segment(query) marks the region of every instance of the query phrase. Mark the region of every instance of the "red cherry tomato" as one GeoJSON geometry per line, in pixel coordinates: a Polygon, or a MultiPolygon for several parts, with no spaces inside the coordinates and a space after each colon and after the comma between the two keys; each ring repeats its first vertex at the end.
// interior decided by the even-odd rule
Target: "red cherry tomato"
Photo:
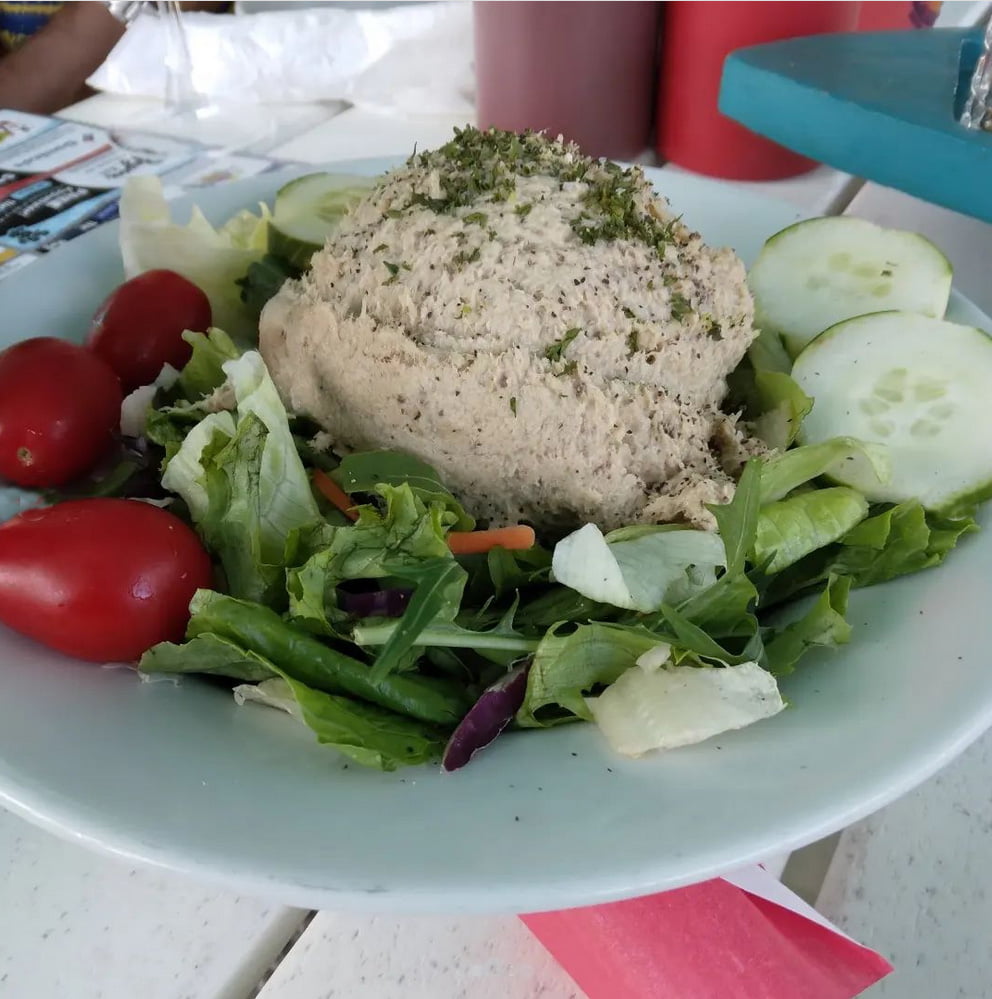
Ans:
{"type": "Polygon", "coordinates": [[[59,487],[91,470],[110,447],[113,433],[119,428],[122,393],[118,378],[105,362],[81,346],[53,338],[35,338],[20,342],[0,353],[0,477],[27,488],[59,487]]]}
{"type": "Polygon", "coordinates": [[[152,270],[139,275],[119,286],[102,304],[95,315],[86,341],[88,346],[107,361],[119,376],[126,392],[154,381],[166,362],[179,370],[191,357],[191,346],[181,337],[184,330],[205,331],[211,326],[212,315],[209,300],[202,290],[182,276],[170,270],[152,270]]]}
{"type": "Polygon", "coordinates": [[[48,508],[27,511],[0,525],[0,622],[62,653],[91,661],[136,661],[150,646],[165,640],[181,641],[189,618],[188,605],[196,589],[211,586],[211,561],[196,535],[186,524],[167,511],[138,500],[100,498],[64,502],[48,508]]]}

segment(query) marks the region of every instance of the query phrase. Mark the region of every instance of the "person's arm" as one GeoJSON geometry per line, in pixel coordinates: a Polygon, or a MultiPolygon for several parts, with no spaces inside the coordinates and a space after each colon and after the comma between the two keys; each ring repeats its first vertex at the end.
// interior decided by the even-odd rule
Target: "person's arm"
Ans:
{"type": "Polygon", "coordinates": [[[14,52],[0,59],[0,108],[47,114],[60,110],[86,94],[85,81],[101,65],[123,34],[125,26],[114,18],[102,2],[87,1],[67,3],[53,15],[49,22],[14,52]]]}

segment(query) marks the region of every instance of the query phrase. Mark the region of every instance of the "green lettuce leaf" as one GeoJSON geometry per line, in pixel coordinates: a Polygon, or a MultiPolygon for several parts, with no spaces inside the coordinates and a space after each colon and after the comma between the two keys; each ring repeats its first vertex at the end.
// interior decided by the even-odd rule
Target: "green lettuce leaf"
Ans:
{"type": "Polygon", "coordinates": [[[332,747],[361,765],[389,772],[403,766],[420,764],[439,758],[445,745],[446,735],[434,727],[363,702],[313,689],[287,676],[281,676],[253,686],[247,685],[236,687],[234,694],[239,703],[256,702],[284,711],[305,724],[315,733],[319,742],[332,747]]]}
{"type": "Polygon", "coordinates": [[[810,553],[822,548],[839,539],[864,518],[868,512],[868,503],[861,494],[847,487],[835,487],[800,493],[783,500],[768,504],[761,508],[754,542],[753,561],[771,575],[791,565],[810,553]]]}
{"type": "Polygon", "coordinates": [[[783,371],[757,370],[753,376],[755,403],[759,413],[752,421],[754,433],[772,448],[783,450],[794,442],[805,416],[812,410],[813,400],[803,392],[789,374],[783,371]]]}
{"type": "Polygon", "coordinates": [[[317,632],[333,635],[346,616],[338,607],[336,588],[346,580],[397,578],[418,582],[414,577],[423,565],[441,560],[455,565],[445,539],[446,529],[452,517],[440,503],[433,503],[428,507],[407,483],[397,487],[382,483],[372,491],[385,500],[385,510],[382,514],[372,505],[358,508],[359,517],[356,523],[324,530],[321,548],[301,566],[290,570],[287,576],[291,616],[317,632]]]}
{"type": "Polygon", "coordinates": [[[645,629],[609,624],[593,623],[579,626],[571,634],[561,635],[554,628],[542,639],[534,652],[524,701],[516,716],[517,723],[525,727],[541,727],[579,718],[593,720],[585,698],[599,687],[613,683],[645,653],[663,643],[658,637],[645,629]],[[549,713],[548,708],[559,709],[549,713]]]}
{"type": "Polygon", "coordinates": [[[820,595],[800,618],[773,632],[765,641],[765,650],[768,670],[775,676],[782,676],[792,672],[801,657],[813,646],[834,647],[847,643],[850,639],[852,629],[846,618],[848,599],[852,581],[849,577],[830,576],[820,595]]]}
{"type": "Polygon", "coordinates": [[[816,589],[833,575],[849,577],[853,587],[869,586],[939,565],[962,536],[978,529],[973,517],[946,518],[925,511],[918,501],[912,500],[879,510],[846,533],[836,544],[812,553],[765,582],[764,606],[776,606],[816,589]]]}
{"type": "Polygon", "coordinates": [[[237,413],[225,411],[208,414],[186,434],[178,451],[168,461],[162,479],[163,485],[183,498],[198,530],[223,563],[233,595],[279,607],[285,603],[284,581],[287,553],[303,531],[320,526],[322,519],[288,424],[288,417],[259,353],[251,351],[222,365],[236,399],[237,413]]]}
{"type": "Polygon", "coordinates": [[[146,674],[208,674],[252,682],[262,681],[277,675],[275,668],[264,658],[218,635],[207,633],[198,636],[183,644],[159,643],[144,653],[139,663],[139,671],[146,674]]]}
{"type": "Polygon", "coordinates": [[[476,522],[463,508],[442,483],[438,474],[432,466],[410,455],[392,451],[372,451],[352,454],[344,457],[338,467],[329,474],[349,494],[360,492],[374,494],[380,485],[399,486],[406,484],[425,505],[440,502],[454,517],[450,522],[452,529],[462,531],[473,530],[476,522]]]}
{"type": "Polygon", "coordinates": [[[185,331],[182,338],[192,346],[192,356],[180,373],[176,386],[188,401],[195,402],[219,388],[228,379],[222,367],[225,362],[238,358],[242,352],[222,329],[214,327],[204,333],[185,331]]]}
{"type": "Polygon", "coordinates": [[[181,225],[174,222],[159,178],[148,174],[129,178],[123,189],[120,205],[119,243],[126,277],[131,278],[145,271],[161,268],[176,271],[201,288],[210,300],[214,323],[245,343],[257,342],[257,319],[242,303],[237,282],[253,262],[261,259],[266,250],[269,210],[261,204],[259,215],[244,210],[219,228],[213,227],[195,206],[188,224],[181,225]]]}

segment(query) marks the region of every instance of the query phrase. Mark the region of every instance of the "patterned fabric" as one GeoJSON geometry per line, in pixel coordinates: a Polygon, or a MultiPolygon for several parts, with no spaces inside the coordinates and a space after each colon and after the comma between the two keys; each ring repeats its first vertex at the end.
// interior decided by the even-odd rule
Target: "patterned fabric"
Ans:
{"type": "Polygon", "coordinates": [[[0,53],[13,51],[46,24],[48,20],[64,4],[53,2],[0,2],[0,53]]]}

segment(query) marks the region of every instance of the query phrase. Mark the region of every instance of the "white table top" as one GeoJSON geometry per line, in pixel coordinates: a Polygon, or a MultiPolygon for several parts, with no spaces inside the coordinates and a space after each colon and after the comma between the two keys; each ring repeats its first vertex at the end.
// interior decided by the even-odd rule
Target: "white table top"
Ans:
{"type": "MultiPolygon", "coordinates": [[[[143,869],[66,844],[0,810],[0,999],[309,999],[335,995],[351,999],[448,999],[498,996],[513,999],[582,997],[570,980],[515,918],[392,918],[304,912],[236,896],[167,872],[143,869]]],[[[992,925],[992,899],[986,897],[982,874],[992,861],[992,823],[987,786],[992,743],[990,736],[919,790],[844,833],[820,894],[820,909],[856,937],[893,958],[898,974],[869,993],[906,999],[989,995],[988,926],[992,925]]],[[[868,218],[924,231],[948,253],[955,265],[958,287],[992,314],[992,285],[984,274],[992,254],[992,227],[868,185],[857,194],[857,182],[824,168],[800,179],[760,186],[763,191],[821,213],[849,210],[868,218]]],[[[316,163],[359,157],[404,153],[443,142],[458,122],[446,117],[394,118],[331,105],[271,109],[270,155],[316,163]]],[[[68,109],[69,116],[96,124],[132,125],[149,115],[147,103],[100,96],[68,109]]]]}

